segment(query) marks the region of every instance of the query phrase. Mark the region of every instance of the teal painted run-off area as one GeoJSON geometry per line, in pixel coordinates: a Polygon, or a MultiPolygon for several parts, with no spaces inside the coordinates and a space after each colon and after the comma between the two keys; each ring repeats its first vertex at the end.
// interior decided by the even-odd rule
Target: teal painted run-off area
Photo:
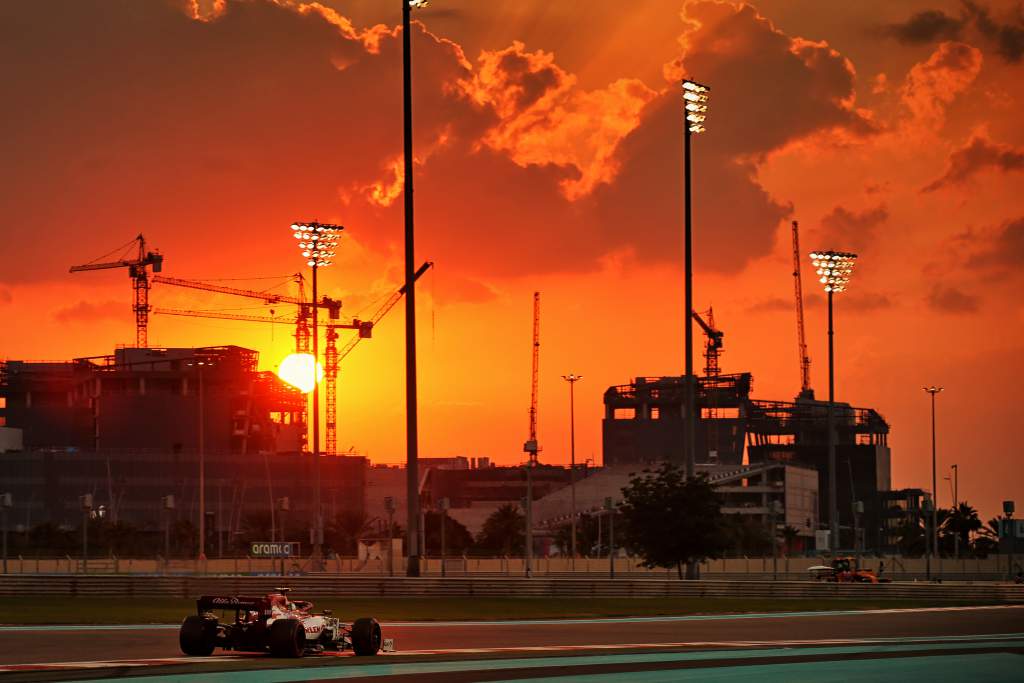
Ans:
{"type": "Polygon", "coordinates": [[[855,678],[872,681],[943,680],[1021,681],[1024,670],[1024,656],[1008,653],[963,654],[962,650],[1005,648],[1024,649],[1024,639],[986,639],[981,642],[880,644],[832,647],[742,649],[603,655],[570,655],[527,658],[422,662],[280,669],[125,677],[104,680],[121,683],[153,683],[172,681],[222,683],[290,683],[296,681],[339,680],[375,677],[531,669],[561,667],[566,675],[533,679],[518,677],[513,680],[536,680],[563,683],[628,680],[649,683],[661,681],[715,681],[738,680],[779,681],[843,681],[855,678]],[[709,667],[622,672],[613,674],[573,674],[573,667],[596,667],[612,665],[693,664],[716,661],[709,667]],[[833,657],[837,659],[817,662],[744,665],[743,661],[800,656],[833,657]],[[885,659],[848,660],[849,655],[880,655],[885,659]],[[944,656],[939,653],[953,646],[962,653],[944,656]],[[735,660],[735,665],[720,665],[721,660],[735,660]],[[920,656],[923,651],[937,654],[920,656]]]}

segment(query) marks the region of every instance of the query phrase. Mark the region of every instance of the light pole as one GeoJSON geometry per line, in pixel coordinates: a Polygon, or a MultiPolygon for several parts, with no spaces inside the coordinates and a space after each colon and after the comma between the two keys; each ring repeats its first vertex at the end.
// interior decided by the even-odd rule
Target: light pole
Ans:
{"type": "Polygon", "coordinates": [[[937,394],[943,391],[943,387],[933,385],[929,387],[923,387],[923,391],[931,395],[931,447],[933,504],[931,514],[931,548],[932,554],[937,558],[938,552],[937,510],[938,506],[936,472],[936,408],[935,399],[937,394]]]}
{"type": "Polygon", "coordinates": [[[198,438],[197,442],[198,460],[199,503],[198,544],[197,561],[204,564],[207,559],[205,552],[206,539],[205,534],[206,522],[205,499],[205,414],[204,401],[205,397],[204,376],[204,370],[214,365],[214,360],[201,356],[196,356],[185,364],[196,369],[198,380],[197,384],[198,402],[198,438]]]}
{"type": "Polygon", "coordinates": [[[773,558],[773,580],[777,580],[778,544],[777,515],[784,512],[783,507],[781,502],[777,500],[772,500],[769,505],[772,548],[773,558]]]}
{"type": "Polygon", "coordinates": [[[834,346],[833,295],[845,291],[857,257],[856,254],[828,250],[809,253],[812,263],[827,295],[828,325],[828,345],[829,391],[827,410],[828,487],[830,531],[830,550],[835,551],[839,546],[839,528],[837,494],[836,450],[834,396],[834,346]]]}
{"type": "Polygon", "coordinates": [[[929,528],[930,524],[931,514],[934,510],[934,505],[930,495],[926,493],[923,502],[923,507],[925,531],[925,540],[926,550],[925,554],[926,564],[926,579],[931,581],[931,560],[932,554],[927,550],[930,543],[931,535],[929,528]]]}
{"type": "Polygon", "coordinates": [[[614,554],[614,520],[615,504],[611,497],[604,498],[604,508],[609,520],[609,579],[615,579],[614,554]]]}
{"type": "Polygon", "coordinates": [[[420,576],[418,539],[419,509],[417,376],[416,361],[415,276],[413,177],[414,166],[412,132],[411,10],[428,6],[427,0],[402,0],[403,74],[404,236],[405,275],[406,385],[407,461],[406,465],[408,562],[407,576],[420,576]]]}
{"type": "Polygon", "coordinates": [[[82,569],[83,573],[88,573],[88,525],[93,507],[93,498],[92,494],[84,494],[79,497],[80,505],[83,515],[83,521],[82,526],[83,530],[82,553],[82,569]]]}
{"type": "Polygon", "coordinates": [[[170,558],[170,536],[171,516],[175,508],[175,498],[172,493],[161,498],[161,506],[163,511],[164,523],[164,554],[165,570],[170,558]]]}
{"type": "MultiPolygon", "coordinates": [[[[685,391],[684,446],[685,471],[688,479],[695,475],[695,438],[697,415],[695,381],[693,365],[693,295],[691,185],[691,137],[704,131],[710,87],[685,78],[682,83],[685,114],[684,137],[684,256],[685,303],[684,320],[685,353],[684,384],[685,391]]],[[[687,579],[697,579],[698,564],[690,561],[687,565],[687,579]]]]}
{"type": "Polygon", "coordinates": [[[394,498],[388,495],[384,500],[384,505],[388,520],[388,568],[389,576],[394,576],[393,551],[393,520],[395,509],[394,498]]]}
{"type": "Polygon", "coordinates": [[[312,290],[313,304],[312,308],[313,376],[312,388],[313,400],[313,443],[314,477],[313,536],[312,567],[319,572],[323,565],[323,516],[321,496],[321,469],[319,439],[319,380],[318,289],[318,270],[331,265],[343,226],[314,222],[307,223],[292,223],[291,229],[303,256],[312,271],[312,290]]]}
{"type": "Polygon", "coordinates": [[[442,578],[446,577],[446,569],[445,565],[446,557],[446,531],[447,511],[449,508],[449,499],[443,496],[438,502],[438,506],[440,513],[440,520],[441,526],[440,530],[441,556],[441,574],[442,578]]]}
{"type": "MultiPolygon", "coordinates": [[[[953,520],[958,516],[957,511],[959,507],[959,469],[954,462],[949,468],[953,471],[953,520]]],[[[953,529],[953,557],[959,558],[959,529],[953,529]]]]}
{"type": "Polygon", "coordinates": [[[568,374],[561,377],[569,383],[570,389],[570,473],[571,507],[571,569],[575,572],[575,561],[577,553],[577,522],[575,480],[575,433],[574,410],[574,386],[576,382],[582,379],[582,375],[568,374]]]}

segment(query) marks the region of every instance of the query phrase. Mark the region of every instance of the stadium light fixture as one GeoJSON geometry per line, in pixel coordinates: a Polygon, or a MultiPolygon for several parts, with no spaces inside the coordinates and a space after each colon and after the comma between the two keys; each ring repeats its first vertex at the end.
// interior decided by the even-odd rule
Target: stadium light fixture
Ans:
{"type": "Polygon", "coordinates": [[[308,375],[312,380],[313,410],[313,448],[315,485],[314,489],[313,552],[312,563],[315,570],[323,570],[323,513],[321,499],[321,470],[319,442],[319,383],[317,375],[319,370],[318,299],[318,270],[331,265],[343,226],[312,221],[314,222],[296,222],[291,225],[292,234],[298,241],[298,246],[306,263],[312,270],[312,293],[314,305],[312,307],[312,337],[313,345],[312,362],[309,367],[308,375]]]}
{"type": "Polygon", "coordinates": [[[828,250],[810,252],[809,256],[827,296],[828,324],[828,350],[829,388],[827,418],[828,488],[830,533],[830,549],[834,551],[839,547],[839,526],[837,496],[837,488],[834,392],[834,347],[833,298],[834,294],[844,292],[851,277],[857,256],[853,253],[828,250]]]}

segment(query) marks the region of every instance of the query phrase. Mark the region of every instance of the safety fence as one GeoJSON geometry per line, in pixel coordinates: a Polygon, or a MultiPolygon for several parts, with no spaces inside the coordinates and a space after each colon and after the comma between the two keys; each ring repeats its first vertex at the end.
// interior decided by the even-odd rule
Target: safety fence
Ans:
{"type": "MultiPolygon", "coordinates": [[[[92,558],[85,562],[79,557],[67,556],[60,558],[8,558],[7,574],[69,574],[222,575],[306,574],[311,568],[309,557],[295,557],[284,561],[250,557],[209,559],[202,563],[192,560],[137,559],[108,557],[92,558]]],[[[1017,557],[1011,573],[1010,557],[994,555],[987,558],[937,558],[929,562],[925,558],[864,557],[860,565],[893,580],[904,581],[939,579],[946,581],[1003,581],[1021,569],[1021,558],[1017,557]]],[[[808,578],[811,566],[827,564],[827,560],[811,557],[752,557],[713,560],[701,564],[701,577],[708,579],[737,580],[803,580],[808,578]]],[[[450,557],[445,560],[446,576],[483,577],[520,577],[525,575],[525,560],[521,557],[478,558],[450,557]]],[[[540,558],[533,561],[533,575],[554,578],[588,577],[597,578],[610,575],[612,567],[608,558],[540,558]]],[[[405,574],[405,558],[396,555],[390,564],[386,557],[369,561],[345,557],[333,557],[325,561],[327,573],[351,576],[385,576],[405,574]]],[[[614,573],[620,578],[649,578],[670,580],[677,574],[675,569],[649,569],[639,566],[638,559],[622,556],[614,559],[614,573]]],[[[426,576],[441,576],[440,558],[424,558],[421,562],[421,573],[426,576]]]]}
{"type": "Polygon", "coordinates": [[[622,598],[627,597],[740,598],[847,599],[953,601],[978,604],[1005,603],[1024,604],[1024,586],[1009,584],[985,584],[902,582],[882,584],[855,584],[807,581],[757,581],[581,578],[429,577],[364,577],[325,575],[283,577],[211,576],[184,576],[172,577],[125,575],[90,576],[46,575],[0,575],[0,595],[103,596],[122,598],[164,597],[193,598],[203,594],[248,595],[267,593],[285,584],[297,595],[315,597],[499,597],[622,598]]]}

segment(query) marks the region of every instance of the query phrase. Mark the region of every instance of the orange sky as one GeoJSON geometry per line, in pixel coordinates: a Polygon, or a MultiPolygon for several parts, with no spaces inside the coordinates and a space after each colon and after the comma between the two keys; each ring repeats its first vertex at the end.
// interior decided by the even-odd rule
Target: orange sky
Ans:
{"type": "MultiPolygon", "coordinates": [[[[540,433],[544,461],[567,462],[568,388],[559,375],[577,372],[578,457],[600,459],[601,394],[636,375],[678,374],[682,367],[679,76],[685,73],[713,87],[708,133],[694,140],[696,306],[712,305],[725,337],[724,371],[753,371],[756,398],[790,399],[799,389],[788,221],[801,220],[803,247],[852,250],[862,255],[849,292],[837,301],[837,397],[877,409],[892,423],[893,485],[930,487],[928,404],[920,386],[939,383],[939,477],[960,463],[960,494],[990,517],[1006,497],[1024,501],[1024,482],[1014,430],[1022,371],[1024,208],[1019,195],[1024,168],[1024,18],[1014,2],[761,2],[754,5],[656,0],[568,2],[437,0],[418,17],[414,43],[418,256],[438,264],[420,286],[421,448],[424,456],[485,455],[505,464],[518,461],[528,426],[531,292],[542,291],[540,433]]],[[[141,232],[166,256],[166,274],[203,279],[285,275],[301,267],[288,224],[315,218],[348,226],[336,264],[322,276],[327,293],[344,298],[348,315],[368,312],[397,285],[401,266],[400,61],[397,2],[265,0],[147,2],[80,0],[56,11],[45,2],[8,2],[0,6],[3,161],[0,165],[0,358],[59,358],[101,354],[133,339],[129,281],[123,271],[68,275],[68,265],[92,260],[141,232]]],[[[402,315],[400,307],[347,360],[342,370],[339,443],[387,463],[404,460],[402,315]]],[[[258,349],[269,368],[292,344],[287,328],[155,316],[149,331],[153,345],[243,344],[258,349]]],[[[813,384],[825,392],[824,310],[812,278],[804,277],[813,384]]],[[[156,286],[151,301],[165,307],[257,309],[260,304],[156,286]]],[[[949,505],[948,486],[940,479],[940,505],[949,505]]]]}

